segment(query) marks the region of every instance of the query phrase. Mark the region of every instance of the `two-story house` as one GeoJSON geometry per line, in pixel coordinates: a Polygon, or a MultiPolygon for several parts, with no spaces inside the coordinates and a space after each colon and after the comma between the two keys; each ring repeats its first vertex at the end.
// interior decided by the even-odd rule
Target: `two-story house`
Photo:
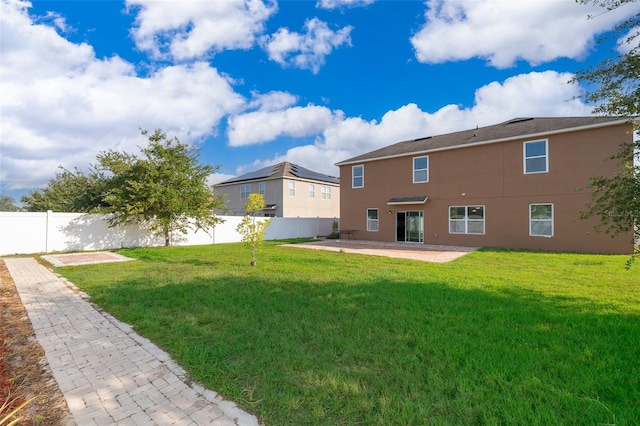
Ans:
{"type": "Polygon", "coordinates": [[[278,164],[247,173],[220,183],[214,186],[217,192],[224,195],[227,201],[226,207],[231,215],[245,215],[244,206],[247,202],[248,195],[252,193],[259,193],[264,196],[266,206],[261,215],[268,217],[309,217],[338,218],[340,211],[340,185],[339,178],[315,172],[289,162],[283,162],[278,164]]]}
{"type": "Polygon", "coordinates": [[[612,176],[621,166],[609,157],[617,153],[620,144],[633,141],[632,127],[627,120],[616,117],[567,117],[563,118],[519,118],[495,125],[397,143],[338,163],[340,170],[342,202],[340,216],[342,229],[354,230],[356,239],[476,247],[480,246],[574,252],[632,253],[632,234],[611,237],[594,231],[595,220],[583,220],[578,217],[592,198],[587,182],[591,176],[612,176]]]}

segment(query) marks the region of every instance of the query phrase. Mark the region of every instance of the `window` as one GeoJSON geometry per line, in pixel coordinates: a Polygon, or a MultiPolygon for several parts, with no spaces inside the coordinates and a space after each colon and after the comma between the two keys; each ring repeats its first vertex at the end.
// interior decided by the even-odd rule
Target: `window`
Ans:
{"type": "Polygon", "coordinates": [[[453,206],[449,208],[449,233],[454,234],[479,234],[481,235],[485,233],[485,227],[484,206],[453,206]]]}
{"type": "Polygon", "coordinates": [[[535,236],[552,237],[554,232],[553,225],[553,204],[531,204],[529,207],[530,236],[535,236]]]}
{"type": "Polygon", "coordinates": [[[290,196],[295,196],[296,194],[296,186],[294,181],[289,181],[288,184],[288,191],[290,196]]]}
{"type": "Polygon", "coordinates": [[[429,182],[428,167],[428,156],[424,156],[422,157],[417,157],[413,158],[413,183],[429,182]]]}
{"type": "Polygon", "coordinates": [[[249,184],[243,184],[245,185],[241,185],[241,199],[247,199],[249,194],[251,193],[251,185],[249,184]]]}
{"type": "Polygon", "coordinates": [[[367,231],[372,231],[377,232],[379,229],[378,213],[378,209],[367,209],[367,231]]]}
{"type": "Polygon", "coordinates": [[[544,173],[548,172],[548,140],[540,140],[538,141],[524,142],[524,174],[540,173],[544,173]]]}
{"type": "Polygon", "coordinates": [[[331,187],[327,186],[322,186],[321,189],[321,193],[322,199],[331,199],[331,187]]]}
{"type": "Polygon", "coordinates": [[[315,198],[315,185],[313,184],[309,184],[309,197],[311,198],[315,198]]]}
{"type": "Polygon", "coordinates": [[[259,185],[259,191],[258,189],[259,194],[263,195],[264,197],[265,193],[265,188],[266,186],[264,182],[260,182],[259,185]]]}
{"type": "Polygon", "coordinates": [[[352,166],[352,187],[355,188],[360,188],[364,187],[364,166],[362,165],[352,166]]]}

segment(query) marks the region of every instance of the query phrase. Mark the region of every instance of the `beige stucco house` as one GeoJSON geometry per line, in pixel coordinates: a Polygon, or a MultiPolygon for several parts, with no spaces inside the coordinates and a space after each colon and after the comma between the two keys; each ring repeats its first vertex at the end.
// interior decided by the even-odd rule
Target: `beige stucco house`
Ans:
{"type": "Polygon", "coordinates": [[[260,193],[264,195],[266,207],[261,216],[274,217],[307,217],[338,218],[340,211],[340,185],[339,178],[315,172],[289,162],[283,162],[278,164],[271,166],[230,179],[215,185],[216,191],[226,197],[229,214],[236,215],[245,215],[244,206],[250,193],[260,193]]]}
{"type": "Polygon", "coordinates": [[[340,162],[341,192],[340,228],[353,230],[356,239],[443,245],[479,247],[483,246],[557,251],[607,253],[632,253],[632,233],[612,238],[608,235],[594,232],[595,220],[580,220],[579,213],[585,209],[592,196],[587,188],[589,178],[600,175],[610,176],[622,167],[614,161],[606,159],[618,152],[619,145],[633,140],[631,124],[627,120],[614,117],[566,117],[562,118],[519,118],[495,125],[402,142],[340,162]]]}

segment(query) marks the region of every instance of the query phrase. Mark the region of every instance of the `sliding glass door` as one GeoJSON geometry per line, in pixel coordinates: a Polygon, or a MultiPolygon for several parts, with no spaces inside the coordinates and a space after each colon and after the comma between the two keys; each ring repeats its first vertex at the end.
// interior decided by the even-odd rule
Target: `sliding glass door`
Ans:
{"type": "Polygon", "coordinates": [[[415,242],[422,243],[424,240],[424,220],[422,211],[407,211],[405,212],[397,212],[396,217],[396,235],[397,241],[404,242],[415,242]]]}

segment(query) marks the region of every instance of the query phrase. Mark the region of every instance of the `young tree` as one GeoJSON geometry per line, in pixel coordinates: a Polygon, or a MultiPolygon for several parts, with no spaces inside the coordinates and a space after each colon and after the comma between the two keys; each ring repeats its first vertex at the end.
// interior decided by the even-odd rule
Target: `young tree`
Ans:
{"type": "MultiPolygon", "coordinates": [[[[628,117],[633,124],[633,132],[640,132],[640,11],[636,13],[617,26],[611,35],[617,39],[618,54],[613,58],[606,59],[596,66],[576,72],[572,82],[578,82],[589,88],[583,95],[586,102],[595,104],[594,112],[599,114],[628,117]]],[[[597,176],[590,179],[589,186],[593,190],[592,201],[581,215],[582,218],[597,217],[600,222],[599,228],[613,236],[632,231],[635,244],[640,242],[640,136],[634,142],[622,144],[618,153],[610,159],[621,162],[621,171],[611,177],[597,176]]],[[[610,11],[619,7],[632,7],[636,0],[576,0],[581,4],[593,4],[598,5],[610,11]]],[[[640,248],[636,244],[628,266],[640,253],[640,248]]]]}
{"type": "Polygon", "coordinates": [[[266,228],[270,223],[270,219],[263,219],[259,221],[256,218],[258,213],[265,208],[265,203],[263,194],[253,193],[248,195],[248,201],[244,206],[246,214],[236,230],[242,235],[242,241],[246,243],[251,249],[252,259],[249,265],[253,266],[257,266],[257,252],[263,240],[266,228]]]}
{"type": "Polygon", "coordinates": [[[3,212],[12,212],[21,211],[21,208],[20,208],[15,205],[15,201],[13,197],[10,196],[0,195],[0,211],[3,212]]]}
{"type": "Polygon", "coordinates": [[[200,164],[197,159],[198,150],[181,143],[176,137],[171,139],[159,129],[153,133],[143,130],[142,134],[148,137],[149,145],[141,150],[142,158],[127,153],[112,151],[104,152],[98,155],[98,163],[101,168],[112,175],[111,182],[104,198],[108,205],[106,211],[111,213],[110,226],[122,224],[137,224],[149,228],[153,233],[164,237],[165,246],[171,245],[171,234],[177,231],[185,234],[190,230],[207,229],[223,221],[214,211],[224,208],[224,200],[206,182],[209,175],[215,172],[215,167],[200,164]]]}

